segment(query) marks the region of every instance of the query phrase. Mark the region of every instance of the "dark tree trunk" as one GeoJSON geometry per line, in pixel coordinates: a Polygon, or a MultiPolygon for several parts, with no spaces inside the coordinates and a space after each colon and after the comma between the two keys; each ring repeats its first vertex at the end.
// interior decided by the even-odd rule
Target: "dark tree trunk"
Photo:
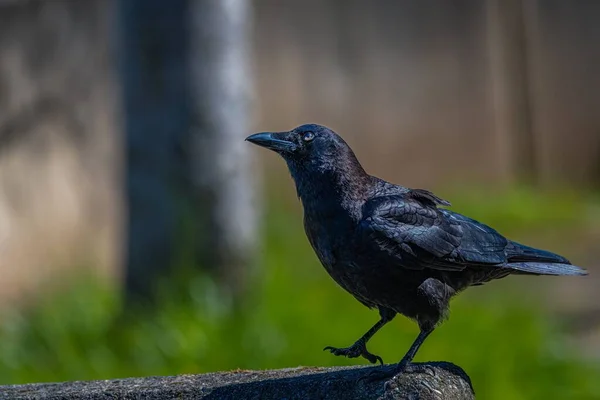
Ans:
{"type": "Polygon", "coordinates": [[[155,280],[181,264],[182,243],[190,243],[184,236],[194,235],[194,257],[184,260],[188,264],[209,268],[225,278],[222,283],[235,288],[240,277],[239,270],[249,262],[255,225],[254,211],[250,203],[252,188],[247,148],[243,146],[244,135],[249,133],[248,120],[247,29],[248,5],[245,0],[226,1],[204,0],[121,0],[119,45],[124,99],[127,161],[126,196],[128,215],[126,291],[129,299],[152,300],[155,280]]]}

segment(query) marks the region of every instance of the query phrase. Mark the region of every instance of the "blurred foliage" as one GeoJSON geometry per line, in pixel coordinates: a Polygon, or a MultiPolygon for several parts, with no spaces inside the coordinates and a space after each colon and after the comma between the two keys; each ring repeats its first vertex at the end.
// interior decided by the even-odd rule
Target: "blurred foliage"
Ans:
{"type": "MultiPolygon", "coordinates": [[[[118,317],[121,304],[115,288],[94,279],[83,279],[50,296],[27,310],[2,315],[0,330],[0,384],[192,373],[234,369],[267,369],[305,365],[333,365],[366,364],[364,360],[351,360],[333,356],[321,349],[328,345],[340,347],[350,345],[378,319],[377,312],[366,309],[334,283],[318,263],[304,235],[298,205],[276,200],[277,205],[271,205],[266,221],[261,278],[242,306],[234,307],[208,277],[195,273],[161,283],[159,306],[142,308],[118,317]]],[[[451,318],[429,338],[415,360],[447,360],[462,366],[472,378],[479,399],[600,399],[599,367],[585,360],[541,305],[523,301],[505,280],[468,291],[454,300],[451,318]]],[[[454,208],[505,230],[542,228],[558,224],[565,228],[584,223],[579,212],[586,203],[568,195],[560,199],[541,196],[528,191],[497,196],[462,196],[454,208]]],[[[368,348],[387,362],[399,360],[417,334],[416,325],[399,316],[375,336],[368,348]]]]}
{"type": "Polygon", "coordinates": [[[594,194],[566,188],[544,191],[527,186],[514,186],[508,190],[463,188],[462,190],[455,187],[447,192],[455,211],[466,213],[470,216],[507,233],[517,233],[538,232],[549,227],[555,230],[580,228],[588,224],[590,220],[598,217],[599,205],[594,199],[594,194]]]}

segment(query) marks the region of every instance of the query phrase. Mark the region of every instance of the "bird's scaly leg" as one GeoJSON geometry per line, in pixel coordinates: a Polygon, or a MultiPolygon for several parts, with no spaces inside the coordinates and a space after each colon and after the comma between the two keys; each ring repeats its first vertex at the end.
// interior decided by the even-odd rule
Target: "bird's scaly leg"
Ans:
{"type": "Polygon", "coordinates": [[[344,356],[350,358],[355,358],[361,356],[363,357],[372,363],[376,363],[378,360],[383,366],[383,361],[381,357],[373,354],[368,351],[365,344],[370,340],[372,336],[386,324],[394,318],[395,312],[388,310],[380,310],[381,319],[350,347],[344,348],[337,348],[330,346],[325,347],[324,350],[328,350],[333,354],[337,356],[344,356]]]}
{"type": "Polygon", "coordinates": [[[390,378],[404,372],[412,373],[421,372],[422,370],[427,368],[427,366],[423,364],[412,364],[412,361],[420,347],[428,336],[433,332],[433,329],[429,329],[425,330],[421,330],[419,334],[405,355],[400,362],[394,365],[390,365],[383,368],[372,371],[368,374],[359,380],[374,381],[390,378]]]}
{"type": "Polygon", "coordinates": [[[433,329],[427,330],[421,330],[419,334],[416,339],[411,346],[408,351],[398,364],[396,364],[395,369],[396,374],[404,372],[411,363],[415,356],[417,352],[427,337],[432,333],[433,329]]]}

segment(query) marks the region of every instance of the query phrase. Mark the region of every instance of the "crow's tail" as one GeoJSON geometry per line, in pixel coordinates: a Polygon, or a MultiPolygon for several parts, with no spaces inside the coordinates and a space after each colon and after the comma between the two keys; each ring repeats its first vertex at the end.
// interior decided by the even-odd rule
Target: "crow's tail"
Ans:
{"type": "Polygon", "coordinates": [[[511,242],[506,250],[508,260],[507,267],[525,274],[546,275],[561,275],[574,276],[587,275],[587,271],[579,267],[572,265],[569,260],[557,254],[548,251],[537,249],[514,242],[511,242]]]}
{"type": "Polygon", "coordinates": [[[579,276],[588,275],[587,271],[579,267],[570,264],[552,263],[526,262],[521,262],[517,263],[510,263],[505,266],[514,270],[520,273],[538,275],[574,276],[579,276]]]}

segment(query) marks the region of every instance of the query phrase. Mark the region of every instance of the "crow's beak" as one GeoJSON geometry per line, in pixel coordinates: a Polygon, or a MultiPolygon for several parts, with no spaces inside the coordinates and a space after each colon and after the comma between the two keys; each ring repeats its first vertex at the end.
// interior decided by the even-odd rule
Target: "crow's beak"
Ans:
{"type": "Polygon", "coordinates": [[[289,132],[282,132],[272,133],[266,132],[264,133],[260,133],[254,134],[246,138],[245,140],[262,147],[264,147],[277,152],[290,152],[295,150],[297,146],[292,142],[284,138],[289,132]]]}

